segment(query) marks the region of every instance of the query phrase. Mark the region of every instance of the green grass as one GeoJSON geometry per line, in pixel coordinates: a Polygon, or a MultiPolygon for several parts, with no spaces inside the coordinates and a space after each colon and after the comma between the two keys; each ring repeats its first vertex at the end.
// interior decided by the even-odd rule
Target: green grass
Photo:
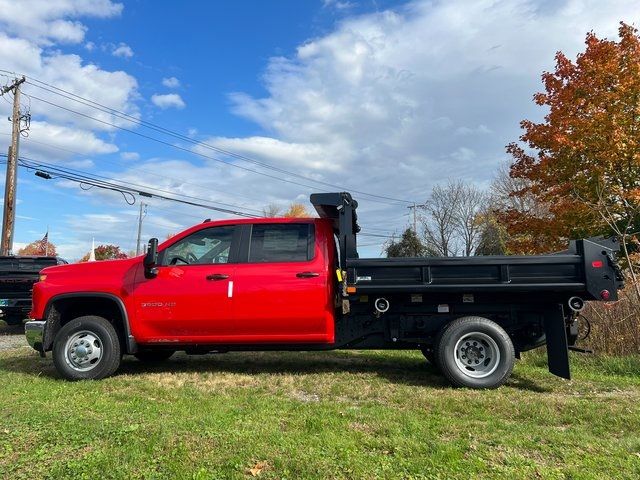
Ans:
{"type": "Polygon", "coordinates": [[[517,364],[512,378],[506,386],[494,391],[453,390],[417,352],[239,353],[201,357],[178,356],[154,368],[126,358],[119,375],[102,381],[70,383],[57,378],[50,357],[42,359],[27,347],[0,352],[0,478],[180,478],[195,479],[252,477],[252,467],[260,478],[595,478],[640,478],[640,358],[572,357],[574,380],[569,382],[548,375],[543,355],[530,354],[517,364]]]}

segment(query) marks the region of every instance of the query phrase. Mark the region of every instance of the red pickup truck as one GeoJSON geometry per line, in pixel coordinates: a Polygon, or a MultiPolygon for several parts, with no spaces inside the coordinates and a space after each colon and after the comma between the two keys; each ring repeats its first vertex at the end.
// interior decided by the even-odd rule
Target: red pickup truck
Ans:
{"type": "Polygon", "coordinates": [[[201,223],[160,244],[152,238],[145,256],[121,260],[55,266],[44,269],[33,291],[32,321],[26,324],[27,340],[42,355],[51,350],[58,373],[68,379],[100,379],[117,371],[123,354],[133,355],[142,361],[161,361],[180,350],[189,354],[249,350],[420,349],[456,387],[495,388],[506,381],[520,352],[547,344],[550,372],[569,378],[568,351],[577,339],[577,321],[585,300],[614,300],[623,281],[613,257],[618,245],[606,239],[572,241],[569,250],[556,255],[443,258],[359,259],[357,251],[357,202],[347,193],[313,194],[311,200],[321,218],[285,219],[236,219],[201,223]]]}

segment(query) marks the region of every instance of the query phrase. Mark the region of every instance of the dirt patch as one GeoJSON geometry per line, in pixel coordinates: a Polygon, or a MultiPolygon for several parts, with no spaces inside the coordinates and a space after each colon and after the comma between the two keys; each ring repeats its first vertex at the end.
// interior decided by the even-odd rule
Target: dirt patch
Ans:
{"type": "Polygon", "coordinates": [[[24,334],[24,325],[8,326],[4,322],[0,321],[0,350],[4,350],[26,346],[28,345],[24,334]]]}

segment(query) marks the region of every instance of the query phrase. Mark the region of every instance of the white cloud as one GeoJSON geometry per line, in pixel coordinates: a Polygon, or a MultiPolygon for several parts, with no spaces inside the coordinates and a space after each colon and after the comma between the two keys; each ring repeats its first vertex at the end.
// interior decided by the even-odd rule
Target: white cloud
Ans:
{"type": "Polygon", "coordinates": [[[135,152],[131,152],[125,151],[127,152],[121,152],[120,155],[121,159],[128,161],[136,161],[140,159],[140,157],[139,153],[135,152]]]}
{"type": "Polygon", "coordinates": [[[93,51],[96,47],[95,43],[91,41],[85,43],[84,48],[89,51],[93,51]]]}
{"type": "Polygon", "coordinates": [[[167,78],[163,78],[162,81],[162,85],[168,88],[177,88],[181,85],[179,80],[175,77],[169,77],[167,78]]]}
{"type": "Polygon", "coordinates": [[[74,160],[66,162],[65,165],[76,169],[85,169],[83,170],[91,169],[95,167],[95,162],[92,160],[88,159],[85,159],[81,160],[74,160]]]}
{"type": "MultiPolygon", "coordinates": [[[[275,163],[296,168],[304,167],[313,170],[335,170],[339,168],[339,164],[327,162],[330,158],[339,155],[347,155],[346,151],[337,145],[314,143],[307,144],[284,142],[277,139],[266,137],[256,137],[234,138],[212,137],[201,142],[224,150],[254,158],[259,157],[271,164],[275,163]]],[[[201,145],[194,147],[194,151],[207,155],[211,155],[211,150],[201,145]]]]}
{"type": "Polygon", "coordinates": [[[113,47],[112,54],[114,56],[124,58],[130,58],[134,56],[134,52],[130,46],[124,43],[119,43],[119,44],[113,47]]]}
{"type": "Polygon", "coordinates": [[[323,0],[323,8],[332,8],[336,10],[347,10],[352,8],[356,5],[354,3],[349,1],[333,0],[323,0]]]}
{"type": "MultiPolygon", "coordinates": [[[[2,68],[32,77],[89,99],[99,99],[100,103],[124,112],[135,117],[140,116],[135,101],[138,97],[137,80],[123,71],[107,71],[93,64],[85,64],[80,56],[53,51],[49,52],[26,40],[7,37],[4,33],[0,33],[0,64],[2,68]],[[22,54],[16,55],[16,50],[22,54]]],[[[113,127],[70,112],[33,98],[31,101],[32,113],[41,116],[46,116],[48,120],[86,129],[111,131],[113,127]]],[[[131,123],[120,118],[45,91],[32,84],[26,84],[23,89],[25,96],[32,95],[64,107],[112,124],[131,126],[131,123]]],[[[0,102],[0,115],[6,116],[10,108],[5,102],[0,102]]]]}
{"type": "Polygon", "coordinates": [[[162,109],[173,108],[182,109],[186,106],[183,100],[179,94],[171,93],[173,94],[156,94],[152,95],[151,99],[152,103],[162,109]]]}
{"type": "Polygon", "coordinates": [[[554,53],[560,49],[572,55],[583,49],[584,35],[593,28],[599,36],[615,36],[620,18],[630,22],[640,20],[636,1],[601,2],[593,0],[541,3],[530,0],[499,2],[492,0],[444,2],[414,1],[398,9],[349,18],[339,23],[334,32],[301,44],[293,56],[271,58],[263,77],[268,95],[258,98],[242,93],[232,93],[233,112],[262,126],[271,135],[272,143],[263,138],[228,139],[232,146],[289,169],[294,158],[306,175],[317,169],[325,181],[365,191],[412,200],[425,199],[432,185],[452,177],[482,182],[493,176],[495,166],[505,157],[504,145],[518,138],[520,119],[542,115],[530,98],[541,87],[539,74],[553,66],[554,53]],[[314,149],[287,149],[282,146],[313,145],[314,149]]]}
{"type": "Polygon", "coordinates": [[[123,4],[115,3],[110,0],[23,0],[18,1],[8,0],[0,0],[0,25],[7,34],[23,38],[38,44],[65,43],[78,43],[83,41],[87,27],[75,19],[82,17],[109,18],[121,14],[123,4]]]}
{"type": "Polygon", "coordinates": [[[78,128],[73,128],[44,121],[31,121],[30,136],[22,141],[21,145],[23,153],[28,156],[35,156],[42,159],[55,158],[68,158],[74,155],[97,155],[117,152],[118,148],[115,144],[107,142],[99,138],[91,131],[78,128]]]}

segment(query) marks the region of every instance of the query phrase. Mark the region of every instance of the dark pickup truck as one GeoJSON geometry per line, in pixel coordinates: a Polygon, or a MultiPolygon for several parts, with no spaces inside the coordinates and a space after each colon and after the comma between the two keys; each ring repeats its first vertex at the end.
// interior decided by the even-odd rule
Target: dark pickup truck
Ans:
{"type": "Polygon", "coordinates": [[[142,361],[157,361],[169,358],[177,350],[190,354],[252,350],[419,349],[454,385],[476,388],[494,388],[506,382],[520,353],[546,344],[550,372],[569,379],[568,349],[576,347],[579,313],[586,301],[615,301],[623,279],[614,257],[619,245],[610,239],[572,240],[567,251],[554,255],[418,258],[360,259],[357,250],[357,202],[345,192],[311,195],[311,201],[321,218],[230,219],[199,224],[160,244],[153,238],[144,257],[46,268],[34,288],[33,309],[25,331],[30,344],[43,355],[52,350],[55,367],[67,379],[106,378],[118,369],[122,354],[132,354],[142,361]]]}
{"type": "Polygon", "coordinates": [[[10,325],[17,325],[27,318],[32,304],[31,299],[33,286],[39,279],[39,272],[44,268],[67,263],[58,257],[36,256],[0,256],[0,311],[2,315],[0,318],[10,325]]]}

